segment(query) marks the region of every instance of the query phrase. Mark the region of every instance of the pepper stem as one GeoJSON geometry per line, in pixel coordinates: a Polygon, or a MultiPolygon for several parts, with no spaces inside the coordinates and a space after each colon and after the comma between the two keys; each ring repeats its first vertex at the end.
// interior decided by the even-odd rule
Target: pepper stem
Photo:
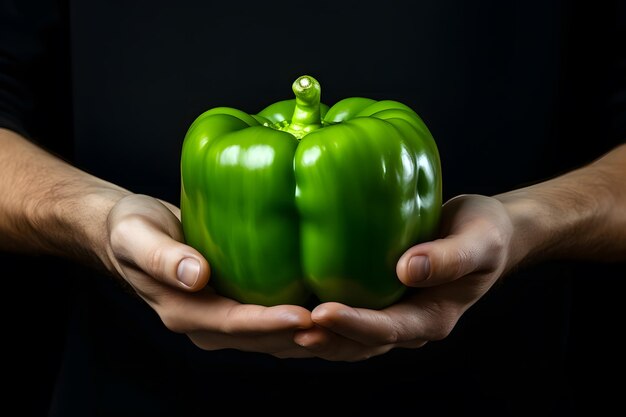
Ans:
{"type": "Polygon", "coordinates": [[[318,81],[314,78],[307,75],[303,75],[294,81],[292,88],[296,98],[296,103],[292,119],[286,130],[297,138],[300,139],[312,131],[322,127],[321,121],[320,106],[321,87],[318,81]]]}

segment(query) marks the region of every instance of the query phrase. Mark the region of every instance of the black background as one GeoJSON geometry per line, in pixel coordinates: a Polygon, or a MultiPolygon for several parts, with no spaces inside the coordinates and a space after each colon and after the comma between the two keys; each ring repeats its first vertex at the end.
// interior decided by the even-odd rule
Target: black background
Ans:
{"type": "MultiPolygon", "coordinates": [[[[241,22],[213,21],[215,32],[228,33],[245,53],[220,48],[219,40],[208,49],[218,60],[241,60],[241,66],[278,59],[277,68],[285,68],[260,82],[248,77],[254,71],[216,71],[223,76],[217,80],[190,55],[171,56],[181,35],[194,43],[194,29],[175,35],[177,12],[140,3],[125,6],[123,15],[101,17],[102,26],[78,28],[85,36],[70,43],[68,31],[46,33],[50,42],[85,53],[86,59],[69,67],[65,60],[29,76],[42,86],[63,91],[72,84],[93,87],[76,91],[74,98],[50,94],[32,136],[89,171],[136,190],[177,202],[177,167],[180,141],[150,148],[146,141],[128,142],[146,127],[168,115],[176,122],[148,131],[156,141],[163,136],[181,137],[188,123],[204,109],[223,104],[253,112],[265,104],[284,98],[288,84],[304,71],[319,74],[328,103],[352,95],[397,99],[414,107],[430,127],[441,149],[445,198],[464,192],[491,194],[556,175],[599,156],[622,130],[612,120],[624,107],[615,106],[611,95],[620,81],[611,52],[623,47],[624,33],[609,23],[620,19],[619,2],[604,2],[591,8],[585,2],[491,2],[437,8],[434,1],[421,5],[440,20],[428,21],[398,13],[397,33],[380,34],[371,28],[342,35],[349,39],[336,45],[311,43],[319,52],[301,63],[280,46],[281,33],[270,33],[251,40],[249,34],[267,28],[262,12],[248,11],[243,31],[241,22]],[[417,53],[403,61],[409,68],[384,68],[400,51],[391,47],[394,37],[415,35],[414,31],[424,34],[417,53]],[[370,67],[335,65],[323,56],[335,47],[347,48],[356,55],[373,54],[370,67]],[[114,47],[119,39],[95,48],[92,42],[105,25],[121,38],[133,32],[131,55],[120,58],[114,47]],[[119,104],[98,100],[103,90],[119,89],[126,99],[119,104]],[[535,37],[515,38],[515,30],[527,24],[539,25],[535,37]],[[464,28],[444,39],[432,38],[444,24],[464,28]],[[130,30],[139,18],[160,29],[150,32],[130,30]],[[108,150],[105,139],[110,139],[112,149],[124,142],[128,151],[122,155],[108,150]],[[149,167],[135,165],[136,155],[160,162],[149,167]],[[138,62],[160,70],[132,72],[138,62]],[[360,73],[358,85],[347,84],[351,71],[360,73]],[[88,145],[87,139],[101,135],[101,145],[88,145]],[[180,65],[187,67],[187,78],[176,75],[180,65]],[[449,81],[434,86],[427,81],[438,77],[449,81]],[[73,134],[78,138],[75,146],[62,139],[73,134]],[[135,90],[123,90],[139,80],[144,83],[135,90]],[[511,36],[502,38],[489,36],[509,30],[511,36]],[[366,82],[385,73],[385,82],[366,82]],[[74,73],[75,81],[58,75],[74,73]],[[158,112],[145,112],[144,106],[151,106],[158,112]],[[528,119],[541,114],[551,115],[542,119],[528,119]],[[93,47],[92,59],[84,52],[93,47]],[[511,110],[527,109],[522,115],[511,110]],[[446,54],[449,47],[459,53],[446,54]],[[490,160],[492,154],[506,156],[490,160]]],[[[347,365],[329,379],[331,365],[318,364],[320,375],[308,375],[306,404],[316,400],[321,385],[337,390],[360,390],[361,410],[388,401],[390,410],[420,412],[420,397],[441,403],[440,411],[509,415],[543,411],[585,415],[589,411],[602,412],[621,405],[620,386],[608,382],[624,372],[623,346],[619,343],[623,319],[621,281],[626,277],[625,266],[569,261],[530,267],[498,286],[465,315],[449,339],[426,346],[422,352],[392,352],[385,358],[374,358],[367,367],[347,365]],[[437,362],[438,374],[415,374],[420,361],[430,370],[437,362]],[[411,374],[402,373],[404,363],[412,363],[411,374]],[[368,371],[361,379],[345,375],[368,371]],[[376,372],[386,377],[372,382],[376,372]],[[475,396],[477,386],[486,391],[475,396]]],[[[5,325],[5,377],[12,387],[6,404],[16,404],[24,415],[45,415],[66,345],[66,331],[77,308],[73,293],[90,271],[72,263],[43,256],[0,254],[5,298],[2,308],[5,325]]],[[[311,16],[335,27],[351,16],[356,4],[335,5],[321,2],[311,16]]],[[[276,376],[276,397],[264,401],[283,401],[279,393],[293,383],[305,381],[294,373],[300,365],[288,365],[289,374],[276,376]]],[[[236,381],[245,379],[245,365],[236,373],[221,376],[226,384],[233,384],[231,402],[237,407],[236,381]]],[[[107,12],[85,2],[73,11],[86,16],[107,12]]],[[[195,28],[204,20],[197,15],[188,27],[195,28]]],[[[200,52],[208,46],[200,43],[191,48],[200,52]]],[[[341,392],[333,392],[330,398],[342,399],[341,392]]]]}

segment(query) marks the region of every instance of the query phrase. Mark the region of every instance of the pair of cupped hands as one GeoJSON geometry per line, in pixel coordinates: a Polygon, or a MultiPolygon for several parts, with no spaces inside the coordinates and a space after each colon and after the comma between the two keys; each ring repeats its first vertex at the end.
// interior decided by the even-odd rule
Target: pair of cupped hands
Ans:
{"type": "Polygon", "coordinates": [[[210,279],[210,266],[199,252],[184,243],[179,209],[171,204],[145,195],[131,194],[119,200],[109,213],[107,221],[106,264],[111,271],[126,280],[136,292],[159,316],[167,328],[174,332],[186,334],[199,349],[214,350],[227,348],[265,353],[282,358],[317,357],[334,361],[358,361],[383,354],[394,348],[418,348],[430,341],[440,340],[448,336],[464,312],[484,295],[500,277],[510,269],[514,227],[506,207],[496,198],[478,195],[463,195],[453,198],[443,205],[440,238],[410,247],[397,262],[397,277],[405,285],[416,288],[395,304],[380,310],[356,308],[333,302],[319,304],[312,311],[297,305],[264,306],[239,303],[216,294],[207,284],[210,279]]]}

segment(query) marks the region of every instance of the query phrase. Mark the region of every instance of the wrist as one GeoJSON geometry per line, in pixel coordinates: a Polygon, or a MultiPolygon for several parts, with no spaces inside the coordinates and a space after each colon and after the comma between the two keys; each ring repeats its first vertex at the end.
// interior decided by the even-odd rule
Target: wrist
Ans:
{"type": "Polygon", "coordinates": [[[108,213],[119,200],[130,193],[122,188],[82,173],[81,178],[77,178],[76,185],[67,185],[58,187],[57,191],[51,190],[48,194],[35,203],[30,211],[30,225],[35,235],[40,237],[40,250],[55,255],[71,258],[88,265],[111,269],[107,255],[108,240],[107,221],[108,213]]]}
{"type": "Polygon", "coordinates": [[[493,197],[501,202],[508,215],[513,226],[513,231],[510,243],[509,254],[505,270],[507,271],[540,259],[545,240],[545,229],[541,221],[541,208],[536,200],[532,199],[523,192],[518,191],[499,195],[493,197]]]}
{"type": "Polygon", "coordinates": [[[95,263],[111,272],[115,272],[115,268],[110,261],[109,250],[109,236],[108,223],[109,213],[120,200],[133,193],[110,184],[105,184],[104,186],[96,187],[81,197],[77,204],[83,211],[82,215],[75,220],[76,235],[81,239],[82,243],[76,242],[81,248],[88,262],[95,263]]]}
{"type": "Polygon", "coordinates": [[[600,174],[589,169],[575,171],[548,181],[495,196],[506,208],[510,215],[515,228],[514,245],[518,252],[516,261],[520,263],[535,262],[550,259],[601,259],[610,257],[611,253],[603,253],[603,243],[614,232],[609,225],[614,222],[614,207],[624,206],[615,201],[607,186],[595,178],[603,178],[600,174]]]}
{"type": "Polygon", "coordinates": [[[0,250],[57,255],[72,258],[82,263],[113,270],[108,254],[108,236],[107,219],[110,211],[119,200],[132,193],[124,189],[87,173],[51,154],[10,130],[0,128],[0,210],[0,250]]]}

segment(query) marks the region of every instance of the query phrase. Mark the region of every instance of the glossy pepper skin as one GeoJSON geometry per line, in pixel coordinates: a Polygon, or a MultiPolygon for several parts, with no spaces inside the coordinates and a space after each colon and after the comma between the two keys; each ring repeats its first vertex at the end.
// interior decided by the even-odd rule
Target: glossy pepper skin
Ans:
{"type": "Polygon", "coordinates": [[[297,79],[292,86],[297,99],[280,101],[253,115],[231,108],[221,107],[206,111],[193,122],[184,139],[181,160],[181,213],[185,240],[206,257],[212,267],[211,285],[220,293],[242,302],[266,305],[287,304],[305,305],[313,294],[319,302],[336,301],[357,307],[382,308],[398,300],[406,289],[396,276],[395,267],[400,255],[413,244],[433,238],[438,227],[442,198],[442,184],[439,154],[435,141],[421,118],[405,104],[389,100],[378,101],[360,97],[347,98],[330,107],[320,103],[321,87],[314,78],[306,75],[297,79]]]}

